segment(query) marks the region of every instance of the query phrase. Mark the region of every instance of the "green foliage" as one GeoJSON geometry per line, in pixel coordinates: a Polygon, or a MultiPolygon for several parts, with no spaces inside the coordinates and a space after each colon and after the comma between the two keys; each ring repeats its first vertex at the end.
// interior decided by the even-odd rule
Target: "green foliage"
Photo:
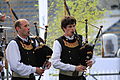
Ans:
{"type": "MultiPolygon", "coordinates": [[[[85,19],[88,19],[88,23],[92,24],[95,23],[93,24],[98,23],[95,21],[102,18],[102,14],[104,14],[105,10],[100,10],[97,8],[98,0],[66,0],[66,2],[69,8],[71,15],[75,17],[77,20],[77,26],[76,24],[77,31],[78,33],[83,35],[84,37],[85,33],[85,19]]],[[[48,19],[49,17],[48,21],[49,25],[48,34],[49,32],[48,36],[47,43],[48,44],[51,46],[53,45],[53,41],[60,36],[63,35],[63,32],[61,28],[60,27],[61,19],[65,16],[64,13],[64,0],[49,0],[49,6],[48,10],[49,8],[48,12],[49,14],[48,19]]],[[[95,28],[89,25],[88,24],[89,29],[88,34],[91,35],[91,33],[94,33],[94,30],[95,28]]],[[[89,35],[89,40],[92,40],[90,36],[89,35]]],[[[97,35],[97,32],[96,33],[97,35]]]]}

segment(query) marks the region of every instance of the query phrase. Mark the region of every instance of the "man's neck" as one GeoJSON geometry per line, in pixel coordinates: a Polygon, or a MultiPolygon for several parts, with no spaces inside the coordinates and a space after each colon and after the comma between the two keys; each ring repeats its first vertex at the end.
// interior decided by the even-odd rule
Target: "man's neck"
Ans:
{"type": "Polygon", "coordinates": [[[27,39],[28,36],[23,36],[19,34],[18,35],[20,38],[27,39]]]}
{"type": "Polygon", "coordinates": [[[63,35],[67,38],[67,39],[72,40],[74,39],[74,35],[70,36],[63,35]]]}
{"type": "Polygon", "coordinates": [[[28,39],[28,37],[26,37],[20,36],[18,33],[18,37],[19,37],[23,40],[27,41],[28,39]]]}

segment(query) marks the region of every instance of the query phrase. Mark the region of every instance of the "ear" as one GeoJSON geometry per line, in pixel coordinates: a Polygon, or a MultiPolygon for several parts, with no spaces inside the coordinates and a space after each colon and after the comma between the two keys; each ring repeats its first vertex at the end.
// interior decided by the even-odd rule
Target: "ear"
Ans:
{"type": "Polygon", "coordinates": [[[21,28],[17,27],[15,28],[18,33],[18,30],[21,28]]]}

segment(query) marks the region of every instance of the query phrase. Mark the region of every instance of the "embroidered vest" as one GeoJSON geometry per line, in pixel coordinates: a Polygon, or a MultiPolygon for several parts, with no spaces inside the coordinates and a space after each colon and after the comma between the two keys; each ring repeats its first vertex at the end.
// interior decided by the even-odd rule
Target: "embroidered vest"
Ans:
{"type": "Polygon", "coordinates": [[[29,37],[29,41],[27,42],[26,42],[22,40],[18,37],[17,36],[14,40],[17,42],[19,49],[21,57],[20,63],[21,62],[22,62],[27,65],[37,66],[36,65],[36,61],[35,56],[33,51],[35,47],[34,44],[33,44],[31,39],[29,37]]]}
{"type": "Polygon", "coordinates": [[[80,47],[82,46],[82,37],[83,36],[79,35],[80,39],[78,42],[78,40],[75,36],[73,40],[68,40],[65,36],[61,36],[61,37],[57,39],[61,45],[62,46],[62,50],[60,58],[61,58],[61,62],[66,63],[67,65],[67,63],[75,65],[77,65],[81,64],[81,55],[82,55],[80,51],[80,47]]]}

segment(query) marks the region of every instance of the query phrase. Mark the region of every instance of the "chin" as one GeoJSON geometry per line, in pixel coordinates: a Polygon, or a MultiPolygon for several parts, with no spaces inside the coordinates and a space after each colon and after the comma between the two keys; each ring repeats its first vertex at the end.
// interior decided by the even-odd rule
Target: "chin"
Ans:
{"type": "Polygon", "coordinates": [[[68,36],[70,36],[70,37],[74,35],[72,34],[68,36]]]}

